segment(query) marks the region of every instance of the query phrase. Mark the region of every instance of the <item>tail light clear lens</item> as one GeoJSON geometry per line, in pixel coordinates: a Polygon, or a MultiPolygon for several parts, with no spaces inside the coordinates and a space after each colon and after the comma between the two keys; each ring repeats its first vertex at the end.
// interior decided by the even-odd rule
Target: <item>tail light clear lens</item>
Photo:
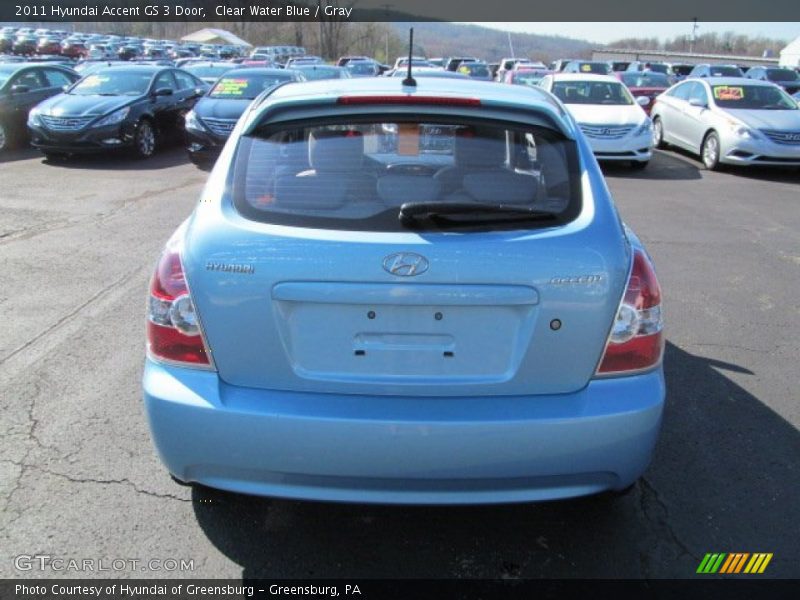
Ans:
{"type": "Polygon", "coordinates": [[[187,366],[211,368],[211,362],[185,278],[177,244],[171,241],[167,246],[159,261],[151,282],[148,303],[148,316],[147,329],[148,351],[153,358],[187,366]]]}
{"type": "Polygon", "coordinates": [[[663,352],[663,320],[661,308],[661,291],[651,263],[643,251],[635,249],[632,268],[627,284],[626,290],[617,312],[597,374],[603,376],[622,375],[631,372],[640,371],[657,365],[661,360],[663,352]]]}

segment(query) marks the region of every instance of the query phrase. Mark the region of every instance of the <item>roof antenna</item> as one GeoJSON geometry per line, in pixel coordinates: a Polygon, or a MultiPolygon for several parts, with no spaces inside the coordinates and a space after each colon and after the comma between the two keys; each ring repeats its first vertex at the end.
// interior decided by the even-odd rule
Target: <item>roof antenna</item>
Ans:
{"type": "Polygon", "coordinates": [[[416,87],[417,84],[415,80],[412,75],[413,49],[413,34],[414,30],[412,26],[409,33],[410,37],[409,46],[409,50],[408,65],[407,76],[402,82],[402,86],[407,86],[416,87]]]}

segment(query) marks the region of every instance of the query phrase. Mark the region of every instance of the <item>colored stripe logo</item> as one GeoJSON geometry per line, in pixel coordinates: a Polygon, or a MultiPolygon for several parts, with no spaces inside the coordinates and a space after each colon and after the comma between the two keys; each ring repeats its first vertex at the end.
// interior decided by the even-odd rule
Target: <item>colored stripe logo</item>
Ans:
{"type": "Polygon", "coordinates": [[[707,553],[704,557],[697,569],[697,574],[759,574],[764,573],[774,553],[707,553]]]}

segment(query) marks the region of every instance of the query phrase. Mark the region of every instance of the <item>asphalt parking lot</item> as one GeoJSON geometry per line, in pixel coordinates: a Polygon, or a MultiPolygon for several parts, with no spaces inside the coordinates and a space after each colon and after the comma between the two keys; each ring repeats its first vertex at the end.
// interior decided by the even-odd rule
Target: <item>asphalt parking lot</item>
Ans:
{"type": "Polygon", "coordinates": [[[800,468],[800,405],[797,392],[800,330],[800,173],[781,171],[706,172],[695,158],[675,152],[658,152],[648,170],[606,167],[607,179],[625,220],[638,232],[656,261],[666,306],[668,403],[662,435],[651,469],[630,494],[620,499],[592,498],[556,503],[464,508],[398,507],[323,504],[262,499],[179,487],[168,477],[153,451],[139,396],[144,347],[144,305],[148,279],[163,242],[191,210],[205,178],[175,147],[144,163],[123,157],[94,157],[49,164],[33,151],[18,150],[0,160],[0,577],[80,576],[84,573],[15,569],[14,556],[42,554],[60,558],[194,560],[193,571],[106,571],[103,576],[301,577],[692,577],[705,552],[774,552],[766,576],[800,577],[800,468]]]}

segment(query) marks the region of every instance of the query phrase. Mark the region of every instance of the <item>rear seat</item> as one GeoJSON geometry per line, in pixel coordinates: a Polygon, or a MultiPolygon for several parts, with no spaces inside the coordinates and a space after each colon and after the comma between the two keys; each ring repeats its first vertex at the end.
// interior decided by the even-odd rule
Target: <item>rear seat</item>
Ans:
{"type": "Polygon", "coordinates": [[[279,173],[276,178],[275,187],[275,201],[278,206],[283,205],[287,208],[302,209],[337,209],[350,202],[370,201],[374,198],[376,186],[376,178],[363,170],[364,149],[363,137],[360,133],[352,131],[328,131],[322,130],[311,133],[308,142],[308,161],[310,169],[296,173],[279,173]]]}
{"type": "Polygon", "coordinates": [[[455,165],[441,169],[434,175],[434,179],[440,183],[444,194],[443,200],[449,202],[491,202],[507,204],[529,204],[535,202],[537,189],[536,179],[531,175],[518,173],[506,167],[506,141],[504,132],[491,131],[481,132],[478,136],[474,130],[467,129],[458,131],[455,139],[454,150],[455,165]]]}

